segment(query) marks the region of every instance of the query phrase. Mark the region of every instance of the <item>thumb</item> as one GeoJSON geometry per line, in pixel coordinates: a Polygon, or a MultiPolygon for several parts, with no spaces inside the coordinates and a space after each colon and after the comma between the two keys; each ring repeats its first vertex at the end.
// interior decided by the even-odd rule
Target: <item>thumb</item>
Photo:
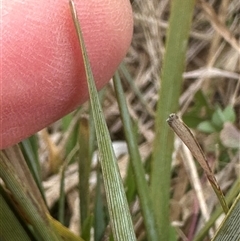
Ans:
{"type": "MultiPolygon", "coordinates": [[[[11,145],[36,132],[70,112],[80,104],[87,100],[88,93],[83,62],[79,45],[67,0],[43,0],[39,1],[25,0],[13,0],[11,1],[4,1],[2,5],[1,28],[2,35],[0,40],[2,51],[1,61],[2,73],[0,77],[0,89],[1,93],[0,110],[0,149],[11,145]]],[[[122,59],[125,55],[130,43],[132,34],[132,15],[129,0],[113,0],[109,1],[103,0],[83,0],[79,1],[75,0],[87,50],[97,87],[100,88],[108,82],[122,59]]]]}

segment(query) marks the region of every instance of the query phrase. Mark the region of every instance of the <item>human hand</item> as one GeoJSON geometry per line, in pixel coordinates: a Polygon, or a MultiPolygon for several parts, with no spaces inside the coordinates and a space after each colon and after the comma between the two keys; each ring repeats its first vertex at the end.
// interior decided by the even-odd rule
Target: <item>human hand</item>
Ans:
{"type": "MultiPolygon", "coordinates": [[[[80,49],[76,33],[70,12],[68,0],[43,0],[39,1],[25,0],[12,0],[2,2],[1,17],[1,36],[0,40],[1,52],[1,65],[0,88],[1,97],[0,104],[0,149],[14,144],[45,127],[73,110],[80,104],[87,100],[88,93],[84,67],[80,49]]],[[[132,35],[132,15],[129,0],[75,0],[87,50],[97,87],[101,88],[108,82],[122,59],[125,55],[130,43],[132,35]]]]}

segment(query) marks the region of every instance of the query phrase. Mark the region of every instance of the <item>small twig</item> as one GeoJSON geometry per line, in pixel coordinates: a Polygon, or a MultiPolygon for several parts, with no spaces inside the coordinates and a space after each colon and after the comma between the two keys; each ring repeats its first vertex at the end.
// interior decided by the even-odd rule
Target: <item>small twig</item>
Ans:
{"type": "Polygon", "coordinates": [[[180,138],[190,150],[205,172],[206,175],[219,200],[222,207],[225,213],[227,214],[229,209],[226,203],[224,195],[208,163],[205,155],[204,154],[202,149],[190,130],[178,117],[176,114],[170,114],[169,119],[168,117],[167,121],[169,125],[173,130],[180,138]]]}

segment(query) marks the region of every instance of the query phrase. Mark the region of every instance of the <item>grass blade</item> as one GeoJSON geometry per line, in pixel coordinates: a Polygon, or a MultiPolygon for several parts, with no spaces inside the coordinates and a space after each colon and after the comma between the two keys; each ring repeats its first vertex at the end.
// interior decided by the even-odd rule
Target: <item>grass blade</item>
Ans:
{"type": "Polygon", "coordinates": [[[150,115],[154,117],[155,115],[155,113],[148,104],[146,100],[145,100],[143,95],[137,86],[134,80],[131,76],[127,68],[124,64],[125,63],[121,63],[121,64],[119,68],[125,77],[129,84],[131,88],[131,89],[135,94],[138,98],[141,103],[142,103],[143,107],[147,110],[150,115]]]}
{"type": "MultiPolygon", "coordinates": [[[[209,230],[211,228],[222,213],[222,207],[220,206],[218,206],[214,212],[212,214],[210,218],[196,236],[193,241],[200,241],[204,239],[206,237],[209,230]]],[[[240,176],[235,182],[234,184],[229,191],[226,196],[226,198],[227,204],[229,204],[233,202],[233,201],[239,193],[240,180],[240,176]]]]}
{"type": "Polygon", "coordinates": [[[44,200],[46,202],[44,194],[44,192],[42,184],[41,171],[40,164],[38,158],[38,144],[36,135],[34,135],[24,140],[20,143],[23,154],[30,170],[41,193],[44,200]]]}
{"type": "Polygon", "coordinates": [[[240,194],[239,194],[225,218],[219,228],[212,241],[227,241],[229,240],[234,241],[239,241],[240,239],[240,231],[239,227],[240,221],[240,194]]]}
{"type": "Polygon", "coordinates": [[[31,239],[26,231],[21,224],[19,220],[15,215],[13,211],[7,203],[1,192],[2,191],[0,188],[0,240],[10,240],[27,241],[31,241],[31,239]]]}
{"type": "Polygon", "coordinates": [[[159,99],[157,104],[157,108],[155,124],[155,135],[153,155],[151,169],[151,191],[154,209],[157,217],[158,226],[161,233],[161,240],[169,240],[169,227],[170,223],[169,218],[169,193],[170,187],[171,165],[173,146],[173,135],[166,125],[166,120],[169,114],[177,110],[178,106],[182,80],[182,76],[185,65],[185,56],[191,24],[195,1],[193,0],[184,1],[176,0],[171,0],[171,10],[166,47],[163,63],[161,86],[159,94],[159,99]]]}
{"type": "Polygon", "coordinates": [[[93,112],[93,116],[95,124],[97,141],[99,150],[99,156],[102,169],[107,200],[113,234],[116,241],[118,240],[125,241],[136,240],[127,201],[125,194],[123,185],[117,164],[117,162],[112,146],[110,137],[104,117],[102,111],[95,84],[94,83],[93,76],[87,54],[75,7],[73,1],[71,0],[70,5],[73,19],[79,40],[81,46],[85,68],[89,90],[91,107],[93,112]]]}
{"type": "Polygon", "coordinates": [[[43,201],[36,185],[25,163],[22,155],[18,146],[7,148],[9,149],[0,152],[0,177],[1,177],[11,193],[14,199],[14,203],[19,211],[28,222],[33,226],[36,233],[44,240],[54,241],[61,240],[56,233],[53,232],[50,224],[47,217],[48,212],[43,201]],[[20,169],[16,169],[16,167],[11,163],[13,162],[20,165],[20,169]],[[16,155],[16,158],[9,158],[16,155]],[[25,175],[25,179],[22,175],[21,174],[25,175]]]}
{"type": "Polygon", "coordinates": [[[126,139],[128,146],[128,151],[129,151],[132,168],[135,179],[140,200],[141,208],[144,219],[144,223],[145,223],[148,240],[159,240],[159,236],[155,218],[153,210],[152,201],[150,195],[149,188],[145,177],[145,173],[141,159],[136,139],[134,135],[133,129],[126,102],[124,93],[118,72],[114,75],[114,85],[119,107],[125,134],[126,139]]]}

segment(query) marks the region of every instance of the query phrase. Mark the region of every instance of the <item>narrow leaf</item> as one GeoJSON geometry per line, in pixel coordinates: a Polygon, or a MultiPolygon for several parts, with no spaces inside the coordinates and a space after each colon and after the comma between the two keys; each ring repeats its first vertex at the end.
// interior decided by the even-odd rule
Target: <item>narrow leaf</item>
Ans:
{"type": "Polygon", "coordinates": [[[104,179],[104,183],[106,194],[112,229],[115,240],[127,241],[136,240],[129,210],[127,200],[125,195],[124,188],[121,178],[116,159],[112,146],[110,137],[98,97],[97,90],[94,81],[83,38],[74,2],[70,0],[71,11],[73,19],[82,51],[89,91],[91,107],[93,112],[93,118],[94,120],[99,151],[99,157],[102,169],[104,179]]]}
{"type": "Polygon", "coordinates": [[[240,239],[240,230],[239,226],[240,222],[240,194],[239,194],[231,208],[218,230],[215,236],[212,241],[230,241],[228,240],[235,241],[239,241],[240,239]]]}
{"type": "Polygon", "coordinates": [[[127,105],[120,79],[118,72],[114,75],[114,85],[116,93],[121,116],[124,129],[124,131],[128,146],[128,151],[129,151],[132,168],[134,174],[135,182],[137,186],[137,190],[139,195],[142,213],[144,218],[144,222],[146,229],[148,240],[159,240],[159,236],[156,222],[154,214],[153,209],[152,201],[150,195],[150,191],[145,177],[145,173],[141,159],[136,139],[134,135],[133,128],[129,113],[127,107],[127,105]]]}
{"type": "Polygon", "coordinates": [[[187,0],[183,1],[177,0],[172,0],[171,3],[170,16],[167,35],[165,52],[163,61],[160,88],[155,121],[155,134],[154,145],[151,168],[151,191],[154,209],[157,218],[158,228],[160,229],[161,235],[160,240],[169,240],[170,224],[169,202],[171,197],[169,197],[171,170],[171,165],[174,135],[167,127],[166,120],[170,113],[175,112],[178,108],[180,94],[182,81],[182,77],[185,66],[185,58],[192,19],[195,2],[195,0],[187,0]]]}

